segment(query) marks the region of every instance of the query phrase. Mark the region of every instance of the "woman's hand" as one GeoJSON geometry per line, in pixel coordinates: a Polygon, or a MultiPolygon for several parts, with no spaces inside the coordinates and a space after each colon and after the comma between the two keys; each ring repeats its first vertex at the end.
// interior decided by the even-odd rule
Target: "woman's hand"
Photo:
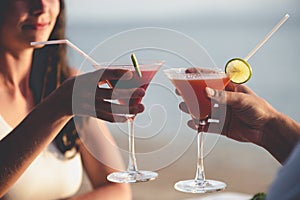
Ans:
{"type": "Polygon", "coordinates": [[[123,122],[127,120],[124,114],[136,114],[144,111],[144,106],[133,99],[140,99],[146,94],[143,88],[131,88],[127,89],[113,88],[110,84],[110,87],[102,87],[103,85],[111,80],[129,80],[134,76],[131,71],[123,69],[106,69],[101,69],[94,72],[88,73],[74,77],[65,81],[62,85],[54,94],[58,99],[62,99],[60,103],[63,105],[63,110],[69,115],[89,116],[96,117],[103,120],[111,122],[123,122]],[[122,102],[131,102],[129,103],[113,103],[118,100],[122,100],[122,102]]]}

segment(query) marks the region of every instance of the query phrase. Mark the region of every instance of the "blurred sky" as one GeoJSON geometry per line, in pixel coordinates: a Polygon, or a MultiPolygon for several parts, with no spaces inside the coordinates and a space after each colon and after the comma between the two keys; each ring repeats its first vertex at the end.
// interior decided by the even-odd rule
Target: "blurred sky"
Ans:
{"type": "Polygon", "coordinates": [[[222,15],[227,16],[247,17],[260,18],[275,15],[282,15],[287,12],[298,17],[299,13],[300,4],[299,0],[120,0],[66,0],[69,21],[72,22],[84,21],[87,23],[93,23],[97,21],[116,22],[134,20],[132,21],[163,19],[169,19],[191,17],[200,15],[211,16],[211,18],[222,15]]]}

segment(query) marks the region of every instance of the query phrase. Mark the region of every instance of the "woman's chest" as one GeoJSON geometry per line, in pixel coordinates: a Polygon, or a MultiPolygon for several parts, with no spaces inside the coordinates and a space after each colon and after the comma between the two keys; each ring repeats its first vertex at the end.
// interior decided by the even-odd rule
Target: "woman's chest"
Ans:
{"type": "Polygon", "coordinates": [[[34,102],[33,98],[29,97],[26,98],[20,94],[16,94],[12,95],[6,93],[2,93],[0,96],[0,114],[5,121],[12,127],[14,127],[22,121],[28,114],[32,109],[34,106],[34,102]]]}
{"type": "Polygon", "coordinates": [[[35,160],[9,191],[5,196],[4,200],[13,199],[20,199],[24,200],[31,199],[47,200],[52,199],[59,199],[68,197],[74,195],[81,186],[83,170],[82,169],[81,159],[79,154],[71,159],[65,159],[57,149],[52,142],[35,160]]]}

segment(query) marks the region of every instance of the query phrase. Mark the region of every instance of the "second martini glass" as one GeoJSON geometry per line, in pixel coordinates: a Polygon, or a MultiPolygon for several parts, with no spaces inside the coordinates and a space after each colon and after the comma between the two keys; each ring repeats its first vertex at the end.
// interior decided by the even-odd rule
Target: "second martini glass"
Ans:
{"type": "Polygon", "coordinates": [[[175,184],[175,189],[183,192],[194,193],[203,193],[216,191],[223,190],[226,186],[226,184],[222,182],[213,180],[209,180],[205,178],[203,158],[203,135],[205,126],[207,125],[209,116],[211,112],[211,104],[210,100],[206,96],[205,88],[208,87],[215,89],[224,89],[230,80],[225,73],[211,70],[207,69],[198,69],[194,72],[187,72],[187,68],[174,68],[170,69],[164,70],[164,72],[174,85],[182,97],[187,106],[190,113],[197,129],[197,167],[195,179],[180,181],[175,184]]]}
{"type": "MultiPolygon", "coordinates": [[[[153,180],[159,175],[155,172],[142,170],[138,170],[136,158],[135,154],[134,133],[134,123],[135,115],[130,114],[126,115],[128,121],[129,148],[129,158],[127,171],[115,172],[108,175],[107,179],[112,182],[121,183],[125,183],[144,182],[153,180]]],[[[141,73],[141,77],[136,73],[133,65],[117,65],[112,66],[117,68],[128,69],[134,72],[133,78],[129,80],[120,80],[116,82],[112,81],[108,83],[117,88],[142,88],[146,90],[150,83],[152,79],[160,68],[164,62],[158,61],[144,61],[139,66],[141,73]]],[[[119,104],[130,104],[130,102],[124,102],[123,100],[119,100],[119,104]]],[[[134,100],[138,103],[142,101],[142,98],[134,100]]]]}

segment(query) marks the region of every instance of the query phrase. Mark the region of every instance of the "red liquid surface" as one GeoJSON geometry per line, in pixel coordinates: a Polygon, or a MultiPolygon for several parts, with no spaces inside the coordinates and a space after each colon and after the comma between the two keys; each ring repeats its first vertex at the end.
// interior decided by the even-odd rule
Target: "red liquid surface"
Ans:
{"type": "MultiPolygon", "coordinates": [[[[157,70],[152,70],[152,69],[150,70],[143,70],[141,71],[142,75],[142,77],[139,77],[135,71],[134,71],[132,79],[128,80],[124,80],[112,81],[111,79],[110,84],[113,86],[117,88],[127,89],[132,88],[142,88],[145,90],[146,90],[154,76],[157,72],[157,70]]],[[[131,103],[140,103],[142,99],[143,98],[136,98],[135,100],[130,102],[131,103]]],[[[126,100],[119,100],[120,104],[128,104],[124,101],[126,100]]]]}
{"type": "Polygon", "coordinates": [[[206,93],[205,88],[208,87],[215,89],[221,90],[225,88],[225,87],[229,82],[230,81],[228,77],[218,78],[213,78],[205,79],[205,77],[201,78],[203,79],[192,80],[174,79],[172,81],[181,95],[188,107],[189,111],[193,118],[200,120],[202,120],[206,119],[209,115],[211,111],[211,102],[206,93]]]}

